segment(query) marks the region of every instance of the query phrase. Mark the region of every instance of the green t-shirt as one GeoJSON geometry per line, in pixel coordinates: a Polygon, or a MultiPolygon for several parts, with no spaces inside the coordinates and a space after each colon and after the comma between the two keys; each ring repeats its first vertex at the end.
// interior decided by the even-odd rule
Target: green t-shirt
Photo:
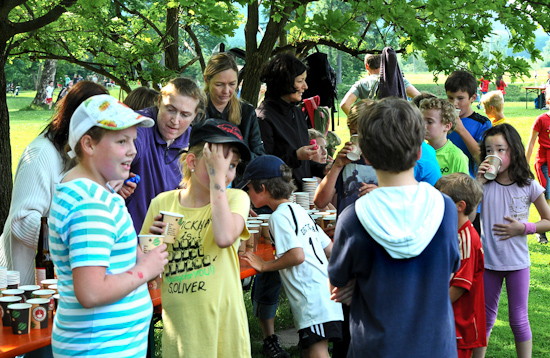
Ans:
{"type": "Polygon", "coordinates": [[[462,151],[460,148],[459,148],[449,140],[447,140],[446,144],[440,148],[436,150],[436,158],[439,164],[442,175],[447,175],[452,173],[461,172],[469,175],[468,158],[462,151]]]}

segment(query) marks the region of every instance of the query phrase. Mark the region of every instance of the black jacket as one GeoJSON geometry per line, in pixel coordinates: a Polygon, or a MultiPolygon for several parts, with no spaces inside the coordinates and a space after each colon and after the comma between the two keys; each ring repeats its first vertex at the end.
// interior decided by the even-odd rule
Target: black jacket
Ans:
{"type": "MultiPolygon", "coordinates": [[[[258,156],[266,154],[262,140],[255,110],[253,106],[245,102],[241,101],[241,122],[238,126],[243,136],[243,140],[247,145],[251,152],[251,160],[258,156]]],[[[228,105],[221,114],[215,107],[209,99],[206,111],[206,118],[223,119],[221,120],[229,121],[228,116],[228,105]]]]}
{"type": "Polygon", "coordinates": [[[288,103],[279,98],[268,97],[267,94],[265,99],[260,105],[256,111],[259,122],[260,129],[266,153],[274,155],[282,159],[288,166],[292,168],[293,174],[298,191],[302,191],[303,184],[301,179],[314,176],[323,177],[324,165],[307,160],[298,160],[296,154],[296,150],[303,146],[309,145],[307,121],[304,114],[301,109],[294,104],[288,103]]]}

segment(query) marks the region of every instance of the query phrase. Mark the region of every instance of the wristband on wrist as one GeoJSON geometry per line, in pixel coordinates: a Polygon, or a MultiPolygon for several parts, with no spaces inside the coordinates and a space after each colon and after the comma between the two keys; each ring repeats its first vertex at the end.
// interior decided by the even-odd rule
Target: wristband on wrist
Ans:
{"type": "Polygon", "coordinates": [[[534,223],[530,223],[528,222],[523,224],[525,225],[524,235],[527,235],[536,233],[536,224],[534,223]]]}

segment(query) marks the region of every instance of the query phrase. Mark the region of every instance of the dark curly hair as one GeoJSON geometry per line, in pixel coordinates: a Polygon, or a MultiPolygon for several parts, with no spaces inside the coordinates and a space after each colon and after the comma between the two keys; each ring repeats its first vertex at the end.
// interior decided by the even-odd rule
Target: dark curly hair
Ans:
{"type": "Polygon", "coordinates": [[[487,154],[486,149],[486,139],[491,136],[502,135],[508,144],[510,152],[510,162],[508,170],[509,178],[519,186],[522,187],[530,184],[530,182],[535,178],[531,171],[525,155],[525,149],[521,139],[520,135],[514,127],[509,124],[505,123],[490,128],[484,133],[483,138],[480,144],[480,161],[483,161],[487,154]]]}
{"type": "Polygon", "coordinates": [[[307,69],[306,65],[293,55],[287,53],[283,53],[275,56],[264,68],[261,75],[260,80],[267,85],[266,97],[277,98],[289,94],[295,93],[296,89],[294,86],[294,82],[296,77],[304,73],[307,69]]]}

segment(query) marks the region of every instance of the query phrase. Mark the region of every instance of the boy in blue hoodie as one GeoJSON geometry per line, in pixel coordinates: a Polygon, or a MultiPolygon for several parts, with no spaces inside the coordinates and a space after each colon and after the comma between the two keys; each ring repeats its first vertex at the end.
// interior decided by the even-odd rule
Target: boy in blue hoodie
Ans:
{"type": "Polygon", "coordinates": [[[457,214],[454,202],[428,184],[416,181],[414,177],[414,165],[419,156],[425,130],[422,116],[418,110],[402,99],[387,98],[378,102],[359,115],[360,147],[367,161],[375,168],[380,188],[360,198],[342,212],[337,223],[333,250],[328,269],[331,286],[342,288],[356,280],[350,306],[351,343],[347,357],[457,357],[453,312],[449,295],[449,277],[460,267],[457,240],[457,214]]]}

